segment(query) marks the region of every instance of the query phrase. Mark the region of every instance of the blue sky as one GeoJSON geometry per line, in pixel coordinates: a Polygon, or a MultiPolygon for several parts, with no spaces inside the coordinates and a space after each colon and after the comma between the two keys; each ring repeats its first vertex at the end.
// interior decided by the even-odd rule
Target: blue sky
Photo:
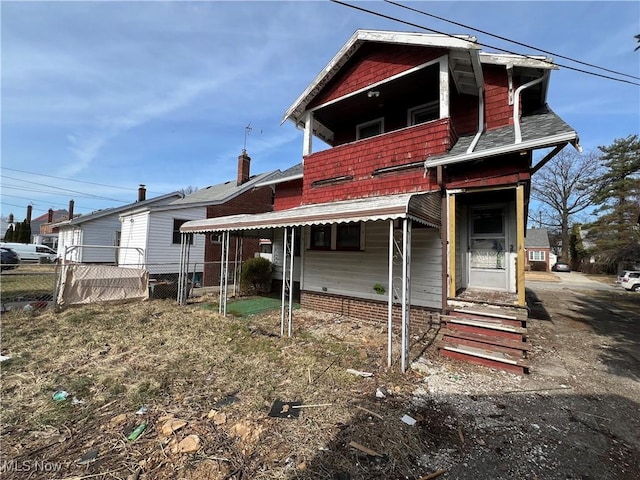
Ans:
{"type": "MultiPolygon", "coordinates": [[[[357,28],[414,31],[418,29],[325,1],[309,2],[5,2],[1,3],[1,91],[2,217],[13,212],[20,221],[31,203],[36,217],[52,208],[64,208],[73,197],[77,214],[134,202],[138,184],[146,183],[149,197],[191,186],[200,188],[236,178],[237,156],[243,148],[247,124],[253,128],[246,142],[253,174],[289,167],[301,161],[302,135],[290,122],[280,125],[284,113],[357,28]],[[26,174],[14,171],[33,172],[77,181],[26,174]]],[[[408,2],[410,6],[540,48],[631,75],[640,76],[640,55],[634,35],[640,33],[640,3],[636,2],[408,2]]],[[[639,131],[640,87],[561,69],[552,73],[548,98],[551,108],[579,132],[585,151],[639,131]]],[[[539,53],[380,2],[363,2],[358,5],[440,31],[476,34],[480,43],[528,54],[539,53]]],[[[557,58],[558,63],[585,68],[557,58]]]]}

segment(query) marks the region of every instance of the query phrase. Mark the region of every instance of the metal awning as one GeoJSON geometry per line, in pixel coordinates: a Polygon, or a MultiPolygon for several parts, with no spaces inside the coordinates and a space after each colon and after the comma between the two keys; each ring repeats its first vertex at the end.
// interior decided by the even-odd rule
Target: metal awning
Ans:
{"type": "Polygon", "coordinates": [[[364,198],[359,199],[301,206],[281,211],[253,214],[243,214],[185,222],[180,228],[181,233],[199,233],[269,229],[285,227],[372,221],[408,218],[438,229],[441,224],[441,191],[425,192],[364,198]]]}

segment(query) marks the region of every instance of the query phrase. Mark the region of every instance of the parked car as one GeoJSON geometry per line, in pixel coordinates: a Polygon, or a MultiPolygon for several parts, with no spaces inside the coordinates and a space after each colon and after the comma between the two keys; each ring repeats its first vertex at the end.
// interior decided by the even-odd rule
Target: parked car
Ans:
{"type": "Polygon", "coordinates": [[[552,271],[557,272],[571,272],[571,269],[569,264],[565,262],[560,261],[555,263],[552,267],[552,271]]]}
{"type": "Polygon", "coordinates": [[[14,269],[19,265],[20,261],[20,256],[13,250],[7,247],[0,247],[1,257],[0,268],[1,270],[14,269]]]}
{"type": "Polygon", "coordinates": [[[640,291],[640,271],[625,271],[622,277],[620,282],[623,287],[627,290],[636,291],[640,291]]]}
{"type": "Polygon", "coordinates": [[[15,251],[19,255],[22,262],[28,262],[51,263],[57,261],[57,252],[54,250],[44,245],[16,243],[1,243],[0,247],[5,247],[15,251]]]}

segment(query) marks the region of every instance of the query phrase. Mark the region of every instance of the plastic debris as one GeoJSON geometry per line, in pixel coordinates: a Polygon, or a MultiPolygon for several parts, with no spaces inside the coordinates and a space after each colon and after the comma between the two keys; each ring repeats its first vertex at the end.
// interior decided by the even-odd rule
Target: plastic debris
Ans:
{"type": "Polygon", "coordinates": [[[374,395],[378,398],[386,398],[386,397],[388,393],[384,387],[378,387],[376,390],[376,394],[374,395]]]}
{"type": "Polygon", "coordinates": [[[412,426],[416,424],[417,420],[405,414],[401,419],[402,421],[408,425],[412,426]]]}
{"type": "Polygon", "coordinates": [[[300,413],[300,408],[297,408],[303,405],[301,401],[288,402],[284,402],[278,399],[276,399],[273,404],[269,413],[268,416],[272,417],[281,418],[287,418],[289,419],[298,418],[300,413]]]}
{"type": "Polygon", "coordinates": [[[73,405],[84,404],[85,402],[84,400],[78,399],[78,398],[74,396],[72,399],[72,403],[73,405]]]}
{"type": "Polygon", "coordinates": [[[98,450],[91,450],[83,455],[77,462],[78,464],[82,465],[86,465],[93,462],[97,459],[99,452],[98,450]]]}
{"type": "Polygon", "coordinates": [[[143,433],[147,426],[147,422],[144,422],[139,425],[128,435],[127,440],[132,441],[134,441],[139,438],[139,436],[143,433]]]}
{"type": "Polygon", "coordinates": [[[356,369],[347,369],[346,372],[352,374],[357,375],[363,377],[373,377],[374,375],[373,373],[355,370],[356,369]]]}
{"type": "Polygon", "coordinates": [[[54,401],[59,401],[57,402],[63,401],[67,399],[69,395],[69,393],[63,390],[59,390],[54,393],[52,397],[54,401]]]}
{"type": "Polygon", "coordinates": [[[146,406],[142,406],[134,413],[137,415],[144,415],[146,412],[147,414],[148,409],[146,406]]]}
{"type": "Polygon", "coordinates": [[[0,355],[0,362],[3,362],[11,359],[11,357],[3,355],[0,355]]]}

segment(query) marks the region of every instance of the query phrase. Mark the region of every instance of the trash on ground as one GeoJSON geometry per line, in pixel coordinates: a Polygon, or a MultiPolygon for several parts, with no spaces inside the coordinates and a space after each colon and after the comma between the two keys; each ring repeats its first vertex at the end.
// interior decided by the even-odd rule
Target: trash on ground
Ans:
{"type": "Polygon", "coordinates": [[[239,390],[236,390],[236,391],[218,400],[213,406],[214,409],[220,409],[220,408],[225,406],[230,405],[238,401],[240,399],[236,396],[238,392],[239,394],[239,390]]]}
{"type": "Polygon", "coordinates": [[[376,457],[383,457],[383,455],[358,443],[352,440],[349,444],[351,447],[359,450],[367,454],[368,455],[376,457]]]}
{"type": "Polygon", "coordinates": [[[360,406],[357,406],[355,407],[365,412],[382,420],[383,420],[383,416],[370,410],[360,406]]]}
{"type": "Polygon", "coordinates": [[[363,377],[373,377],[374,375],[373,373],[369,372],[360,371],[353,369],[347,369],[346,372],[352,374],[357,375],[363,377]]]}
{"type": "Polygon", "coordinates": [[[127,439],[130,441],[134,441],[139,438],[139,437],[145,430],[147,426],[147,422],[144,422],[139,425],[128,435],[127,439]]]}
{"type": "Polygon", "coordinates": [[[146,412],[147,414],[148,409],[146,406],[142,406],[134,413],[137,415],[144,415],[146,412]]]}
{"type": "Polygon", "coordinates": [[[408,415],[405,414],[401,419],[402,421],[408,425],[412,426],[416,424],[417,420],[413,418],[408,415]]]}
{"type": "Polygon", "coordinates": [[[77,462],[78,464],[82,465],[86,465],[93,462],[97,459],[99,452],[98,450],[91,450],[83,455],[77,462]]]}
{"type": "Polygon", "coordinates": [[[376,390],[376,394],[375,394],[377,398],[386,398],[386,397],[388,394],[387,390],[383,387],[378,387],[376,390]]]}
{"type": "Polygon", "coordinates": [[[59,390],[54,393],[52,397],[54,401],[59,401],[57,402],[63,401],[67,399],[69,395],[69,393],[63,390],[59,390]]]}
{"type": "Polygon", "coordinates": [[[331,403],[326,403],[322,404],[310,404],[296,405],[291,408],[297,409],[306,408],[310,408],[323,407],[330,406],[333,404],[331,403]]]}
{"type": "Polygon", "coordinates": [[[74,396],[72,399],[72,403],[73,405],[84,404],[85,402],[84,400],[78,399],[78,398],[74,396]]]}
{"type": "Polygon", "coordinates": [[[0,355],[0,362],[3,362],[11,359],[11,357],[3,355],[0,355]]]}
{"type": "Polygon", "coordinates": [[[281,418],[290,418],[288,419],[298,418],[300,413],[300,407],[303,403],[300,401],[284,402],[276,398],[273,403],[270,411],[268,416],[272,417],[281,418]]]}
{"type": "Polygon", "coordinates": [[[188,422],[184,420],[178,419],[173,418],[166,421],[161,428],[161,432],[163,436],[168,436],[186,426],[188,422]]]}

